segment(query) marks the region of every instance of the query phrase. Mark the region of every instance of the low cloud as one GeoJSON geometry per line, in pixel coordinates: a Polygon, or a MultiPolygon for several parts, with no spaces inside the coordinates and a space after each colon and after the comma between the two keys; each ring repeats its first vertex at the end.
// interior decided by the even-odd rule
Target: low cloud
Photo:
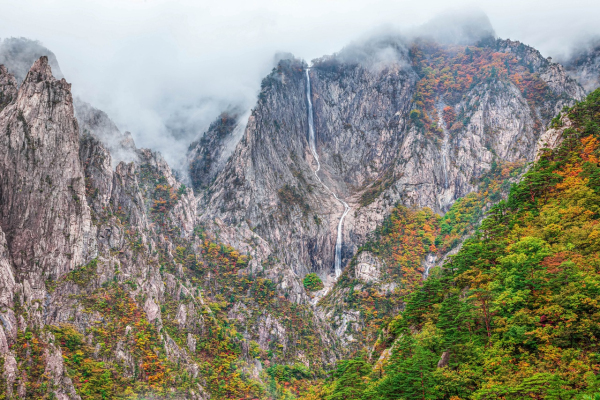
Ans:
{"type": "Polygon", "coordinates": [[[429,21],[421,26],[408,31],[407,35],[411,37],[416,37],[427,38],[444,44],[472,45],[482,40],[489,38],[496,38],[496,33],[492,25],[488,16],[482,11],[478,9],[466,9],[462,10],[448,10],[437,15],[429,21]]]}
{"type": "Polygon", "coordinates": [[[221,111],[233,107],[249,110],[254,106],[262,79],[274,66],[273,56],[277,51],[291,52],[297,57],[310,60],[338,52],[342,56],[375,60],[374,68],[401,60],[405,55],[401,42],[396,41],[397,35],[427,35],[436,39],[464,43],[489,34],[520,40],[541,50],[545,56],[559,54],[587,36],[600,33],[596,19],[600,12],[600,3],[591,0],[574,2],[565,7],[563,2],[548,0],[491,2],[458,0],[452,3],[459,11],[443,12],[448,3],[440,0],[407,1],[387,0],[308,0],[301,2],[285,0],[275,2],[271,0],[203,2],[188,0],[61,0],[50,2],[42,0],[13,1],[1,0],[0,37],[25,37],[38,40],[55,53],[64,77],[72,83],[75,94],[108,114],[122,132],[130,131],[138,147],[148,147],[162,152],[172,166],[184,169],[185,152],[190,142],[199,137],[221,111]],[[365,43],[375,34],[386,33],[378,36],[376,54],[366,57],[360,54],[360,46],[348,47],[349,43],[365,43]]]}

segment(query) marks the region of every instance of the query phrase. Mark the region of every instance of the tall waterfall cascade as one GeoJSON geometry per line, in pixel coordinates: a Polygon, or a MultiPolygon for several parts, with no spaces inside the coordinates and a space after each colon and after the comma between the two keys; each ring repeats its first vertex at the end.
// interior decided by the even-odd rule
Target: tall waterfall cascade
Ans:
{"type": "Polygon", "coordinates": [[[344,211],[339,221],[337,229],[337,235],[335,249],[335,255],[334,268],[336,279],[342,274],[341,262],[342,238],[343,222],[350,209],[349,205],[341,199],[326,185],[323,182],[318,175],[318,173],[321,167],[316,148],[316,143],[314,127],[313,109],[311,97],[311,90],[309,69],[307,67],[306,72],[306,79],[307,83],[306,92],[308,107],[309,144],[310,150],[317,164],[317,168],[313,171],[317,179],[334,197],[338,201],[344,206],[344,211]]]}
{"type": "Polygon", "coordinates": [[[441,152],[443,166],[444,184],[444,189],[448,189],[449,187],[447,171],[448,167],[447,164],[447,160],[449,149],[448,145],[449,137],[449,132],[444,119],[443,114],[443,110],[445,106],[445,102],[439,101],[436,105],[437,110],[438,114],[438,123],[442,128],[444,137],[443,140],[441,152]]]}

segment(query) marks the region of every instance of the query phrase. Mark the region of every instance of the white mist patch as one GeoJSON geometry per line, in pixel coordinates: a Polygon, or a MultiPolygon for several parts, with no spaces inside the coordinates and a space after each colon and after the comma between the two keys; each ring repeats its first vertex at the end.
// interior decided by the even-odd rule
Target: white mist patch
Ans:
{"type": "Polygon", "coordinates": [[[122,133],[106,113],[95,108],[79,98],[75,96],[74,101],[74,107],[75,115],[79,123],[80,135],[90,134],[95,136],[99,140],[107,147],[111,155],[112,167],[114,168],[122,161],[128,163],[138,160],[135,143],[131,133],[127,131],[122,133]]]}
{"type": "Polygon", "coordinates": [[[226,163],[229,158],[234,151],[237,145],[244,135],[245,131],[249,118],[251,114],[251,110],[247,110],[244,114],[242,114],[236,126],[230,135],[225,139],[224,144],[224,149],[221,155],[219,162],[226,163]]]}

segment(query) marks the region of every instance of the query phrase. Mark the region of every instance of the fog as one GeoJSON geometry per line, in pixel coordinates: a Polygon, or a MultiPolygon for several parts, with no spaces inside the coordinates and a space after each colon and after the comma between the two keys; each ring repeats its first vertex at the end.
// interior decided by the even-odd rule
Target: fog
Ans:
{"type": "MultiPolygon", "coordinates": [[[[538,48],[546,56],[562,56],[600,32],[597,20],[600,15],[600,2],[594,1],[468,1],[454,1],[450,10],[446,1],[351,0],[257,1],[240,0],[201,1],[175,0],[0,0],[0,38],[25,37],[38,40],[55,53],[63,75],[73,86],[73,93],[108,113],[122,131],[131,131],[138,147],[148,147],[161,151],[172,165],[180,167],[188,144],[204,131],[219,112],[232,105],[248,110],[254,105],[261,79],[272,69],[276,52],[291,52],[297,57],[309,60],[339,51],[350,43],[365,43],[365,39],[379,32],[395,32],[429,34],[439,37],[451,37],[458,41],[470,40],[468,36],[494,33],[500,37],[518,40],[538,48]],[[464,10],[486,13],[492,26],[475,24],[465,39],[465,30],[452,30],[453,23],[439,30],[440,22],[461,21],[464,10]],[[423,25],[440,14],[436,22],[423,25]]],[[[381,52],[382,60],[396,57],[395,53],[381,52]]]]}

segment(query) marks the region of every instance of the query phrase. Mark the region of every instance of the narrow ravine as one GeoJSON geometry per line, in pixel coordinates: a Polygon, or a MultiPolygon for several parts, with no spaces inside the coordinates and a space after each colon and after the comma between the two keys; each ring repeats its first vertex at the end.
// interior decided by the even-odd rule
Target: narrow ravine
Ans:
{"type": "Polygon", "coordinates": [[[335,198],[338,201],[344,206],[344,211],[338,223],[335,250],[334,268],[336,279],[342,274],[341,262],[342,238],[343,223],[344,219],[350,210],[350,208],[348,204],[337,196],[327,185],[325,185],[318,175],[321,166],[320,165],[319,159],[316,148],[316,143],[314,127],[313,109],[311,97],[311,90],[309,69],[306,69],[307,86],[306,91],[308,106],[309,145],[312,154],[317,164],[317,168],[313,171],[317,179],[335,198]]]}

